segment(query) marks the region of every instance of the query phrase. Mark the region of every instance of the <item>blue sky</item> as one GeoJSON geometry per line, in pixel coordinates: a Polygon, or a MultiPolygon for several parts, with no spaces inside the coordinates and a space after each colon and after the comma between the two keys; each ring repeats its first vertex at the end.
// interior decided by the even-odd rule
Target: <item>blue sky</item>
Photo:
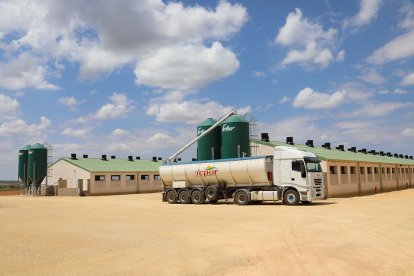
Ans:
{"type": "MultiPolygon", "coordinates": [[[[99,7],[87,1],[4,1],[0,2],[0,155],[0,179],[16,179],[18,149],[27,144],[46,141],[54,146],[54,159],[74,153],[98,156],[104,154],[120,156],[138,155],[144,158],[155,156],[168,157],[196,135],[195,126],[208,117],[218,118],[233,108],[258,120],[259,132],[269,132],[271,140],[285,140],[285,136],[294,136],[295,142],[302,143],[311,138],[318,145],[328,143],[414,155],[414,3],[405,0],[315,1],[189,1],[175,2],[152,0],[99,1],[99,7]]],[[[182,156],[188,158],[196,156],[194,147],[182,156]]]]}

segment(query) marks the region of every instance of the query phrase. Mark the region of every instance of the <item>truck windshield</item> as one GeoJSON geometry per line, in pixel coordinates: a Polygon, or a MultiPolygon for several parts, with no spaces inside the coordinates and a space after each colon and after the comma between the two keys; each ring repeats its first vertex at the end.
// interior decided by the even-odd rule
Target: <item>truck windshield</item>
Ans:
{"type": "Polygon", "coordinates": [[[319,162],[306,162],[307,171],[310,172],[322,172],[322,170],[319,162]]]}

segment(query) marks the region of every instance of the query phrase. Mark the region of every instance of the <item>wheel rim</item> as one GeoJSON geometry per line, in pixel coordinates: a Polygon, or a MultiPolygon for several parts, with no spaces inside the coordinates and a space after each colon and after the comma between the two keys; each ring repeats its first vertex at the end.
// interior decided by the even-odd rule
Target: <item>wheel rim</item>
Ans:
{"type": "Polygon", "coordinates": [[[293,193],[289,193],[287,197],[287,201],[290,203],[292,203],[296,201],[296,197],[293,193]]]}

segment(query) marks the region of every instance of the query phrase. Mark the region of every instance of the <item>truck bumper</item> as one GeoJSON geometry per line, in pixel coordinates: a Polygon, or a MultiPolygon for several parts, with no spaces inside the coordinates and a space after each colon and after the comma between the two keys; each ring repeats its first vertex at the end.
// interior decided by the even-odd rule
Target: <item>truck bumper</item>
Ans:
{"type": "Polygon", "coordinates": [[[303,201],[309,201],[320,200],[325,199],[324,189],[319,190],[321,189],[314,190],[316,189],[312,189],[305,192],[300,192],[300,200],[303,201]]]}

